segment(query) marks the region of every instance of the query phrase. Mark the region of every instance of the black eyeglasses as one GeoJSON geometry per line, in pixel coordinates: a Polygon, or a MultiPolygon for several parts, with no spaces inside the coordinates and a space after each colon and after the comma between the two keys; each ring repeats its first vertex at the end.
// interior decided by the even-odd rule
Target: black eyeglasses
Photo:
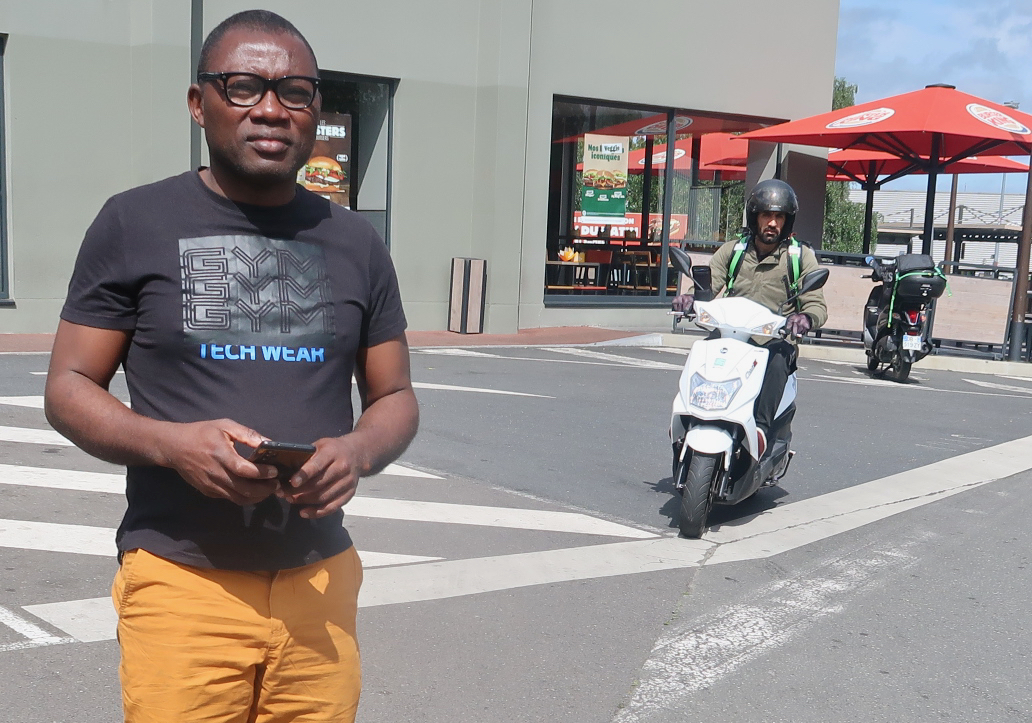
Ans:
{"type": "Polygon", "coordinates": [[[242,107],[252,107],[258,104],[271,88],[281,104],[287,109],[298,110],[310,107],[314,102],[320,79],[306,76],[286,76],[275,79],[269,79],[256,74],[243,72],[198,72],[197,79],[199,83],[206,80],[220,82],[226,98],[230,104],[242,107]]]}

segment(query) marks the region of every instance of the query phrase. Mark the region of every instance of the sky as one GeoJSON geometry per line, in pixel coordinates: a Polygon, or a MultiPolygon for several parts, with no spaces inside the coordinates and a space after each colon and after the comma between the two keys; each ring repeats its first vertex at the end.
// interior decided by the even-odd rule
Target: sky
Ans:
{"type": "MultiPolygon", "coordinates": [[[[1032,113],[1032,0],[841,0],[835,75],[857,86],[856,103],[862,103],[923,88],[931,83],[949,83],[961,91],[999,103],[1016,101],[1023,112],[1032,113]]],[[[1004,177],[996,174],[961,174],[958,187],[962,191],[1000,193],[1004,177]]],[[[926,176],[913,176],[888,184],[884,188],[926,189],[926,176]]],[[[1006,193],[1024,193],[1027,176],[1011,173],[1006,180],[1006,193]]],[[[938,190],[948,192],[952,179],[948,175],[939,179],[938,190]]],[[[1028,157],[1016,159],[1027,163],[1028,157]]]]}

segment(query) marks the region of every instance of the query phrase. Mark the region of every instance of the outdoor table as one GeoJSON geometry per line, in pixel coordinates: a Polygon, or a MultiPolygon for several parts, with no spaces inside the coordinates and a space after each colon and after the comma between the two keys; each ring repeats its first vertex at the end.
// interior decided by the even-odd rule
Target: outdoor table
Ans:
{"type": "Polygon", "coordinates": [[[546,289],[551,290],[562,290],[567,291],[578,290],[599,289],[599,274],[600,264],[591,262],[558,261],[546,260],[546,289]],[[553,279],[547,279],[550,275],[553,279]]]}

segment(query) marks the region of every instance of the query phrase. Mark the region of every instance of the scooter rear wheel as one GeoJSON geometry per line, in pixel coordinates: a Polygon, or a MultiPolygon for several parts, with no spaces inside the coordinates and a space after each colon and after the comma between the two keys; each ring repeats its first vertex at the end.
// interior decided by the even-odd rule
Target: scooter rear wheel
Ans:
{"type": "Polygon", "coordinates": [[[680,533],[685,537],[697,539],[706,531],[708,515],[712,505],[712,485],[719,467],[720,455],[711,455],[696,452],[691,456],[680,507],[679,522],[680,533]]]}
{"type": "Polygon", "coordinates": [[[893,358],[885,372],[887,376],[898,382],[904,382],[908,379],[912,364],[901,359],[898,352],[893,358]]]}

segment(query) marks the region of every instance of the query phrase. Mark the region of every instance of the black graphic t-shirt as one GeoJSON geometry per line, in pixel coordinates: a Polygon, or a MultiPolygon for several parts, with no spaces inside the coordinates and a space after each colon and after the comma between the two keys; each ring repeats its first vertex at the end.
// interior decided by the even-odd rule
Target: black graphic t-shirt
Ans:
{"type": "MultiPolygon", "coordinates": [[[[351,382],[357,350],[398,337],[406,326],[394,269],[384,242],[361,216],[299,188],[292,203],[272,208],[233,203],[208,189],[194,171],[111,197],[88,231],[78,256],[62,318],[78,325],[132,331],[132,341],[124,365],[133,411],[161,421],[186,422],[230,418],[278,441],[306,443],[351,432],[353,425],[351,382]]],[[[142,548],[162,557],[195,566],[248,570],[274,570],[306,565],[347,549],[352,544],[339,513],[317,520],[304,520],[292,506],[274,496],[247,508],[202,495],[170,468],[130,465],[127,474],[128,509],[116,536],[119,550],[142,548]]]]}

